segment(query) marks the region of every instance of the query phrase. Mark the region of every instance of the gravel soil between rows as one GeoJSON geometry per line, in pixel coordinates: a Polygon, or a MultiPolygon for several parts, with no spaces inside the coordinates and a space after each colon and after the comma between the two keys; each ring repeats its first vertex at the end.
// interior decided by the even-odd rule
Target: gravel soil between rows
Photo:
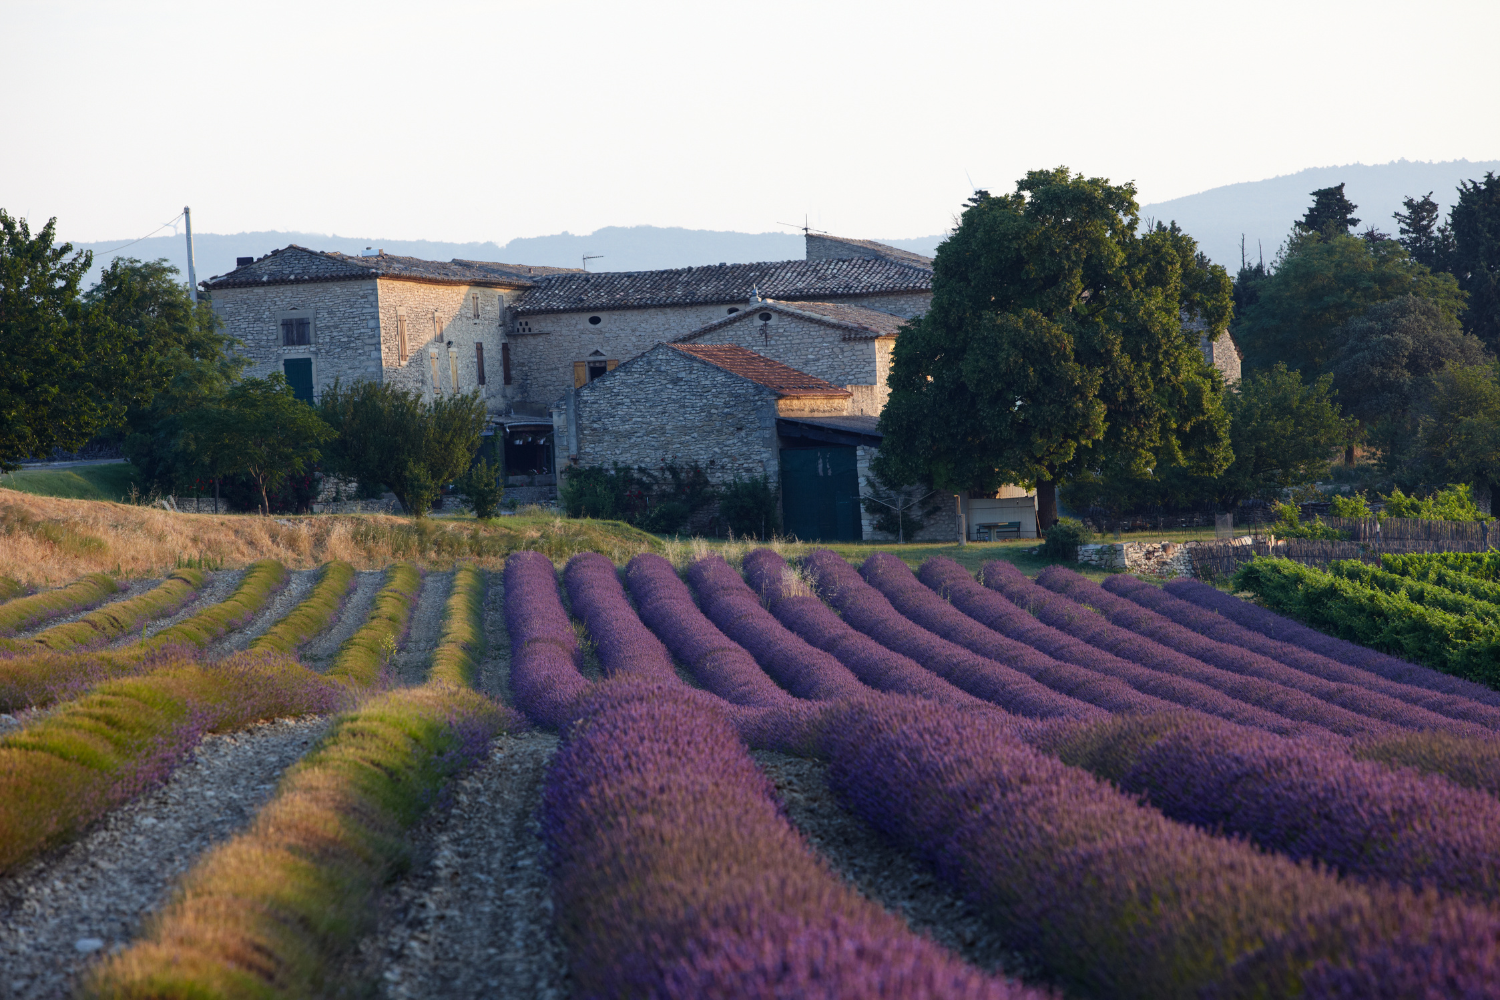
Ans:
{"type": "Polygon", "coordinates": [[[317,669],[325,668],[345,641],[351,637],[367,620],[385,576],[383,570],[357,572],[354,591],[347,596],[333,626],[321,635],[315,638],[302,649],[300,656],[304,663],[317,669]]]}
{"type": "Polygon", "coordinates": [[[135,597],[150,590],[161,583],[161,579],[140,579],[126,582],[126,588],[96,604],[92,604],[70,613],[47,619],[40,623],[25,629],[18,630],[12,638],[20,639],[29,637],[52,627],[76,621],[94,610],[117,602],[135,597]]]}
{"type": "Polygon", "coordinates": [[[862,895],[905,919],[914,932],[924,935],[982,971],[1045,986],[1039,969],[1024,956],[1008,948],[980,911],[943,883],[926,867],[889,842],[879,832],[843,808],[828,787],[825,763],[771,751],[752,751],[752,755],[774,784],[789,819],[839,875],[862,895]]]}
{"type": "Polygon", "coordinates": [[[278,592],[254,615],[246,626],[234,629],[209,646],[210,655],[216,658],[243,650],[256,638],[268,631],[279,622],[307,597],[318,579],[319,570],[307,570],[291,571],[286,585],[278,592]]]}
{"type": "Polygon", "coordinates": [[[0,999],[69,997],[81,972],[101,956],[123,948],[139,930],[146,915],[167,901],[171,888],[203,851],[239,832],[270,797],[280,774],[307,751],[327,726],[327,719],[313,717],[266,722],[236,733],[208,736],[163,785],[107,815],[81,839],[55,850],[0,879],[0,999]]]}
{"type": "Polygon", "coordinates": [[[430,663],[432,652],[438,643],[445,606],[452,586],[454,576],[453,572],[430,572],[425,575],[406,638],[392,661],[392,669],[403,684],[414,685],[425,681],[430,663]]]}
{"type": "Polygon", "coordinates": [[[504,579],[502,571],[486,572],[486,589],[482,612],[482,624],[485,641],[485,651],[476,671],[474,682],[476,688],[485,694],[509,705],[512,701],[509,689],[510,641],[504,615],[504,579]]]}
{"type": "Polygon", "coordinates": [[[451,808],[435,810],[411,836],[413,864],[409,874],[383,895],[377,929],[360,945],[358,977],[378,982],[379,995],[390,998],[565,998],[571,993],[566,953],[556,933],[544,845],[539,834],[537,814],[547,767],[558,743],[555,734],[530,730],[494,740],[488,760],[453,785],[451,808]]]}
{"type": "Polygon", "coordinates": [[[130,644],[144,637],[149,637],[166,628],[192,616],[209,606],[223,601],[232,595],[244,574],[244,570],[228,570],[206,573],[203,587],[174,614],[149,622],[141,633],[130,633],[113,642],[110,648],[116,648],[130,644]]]}

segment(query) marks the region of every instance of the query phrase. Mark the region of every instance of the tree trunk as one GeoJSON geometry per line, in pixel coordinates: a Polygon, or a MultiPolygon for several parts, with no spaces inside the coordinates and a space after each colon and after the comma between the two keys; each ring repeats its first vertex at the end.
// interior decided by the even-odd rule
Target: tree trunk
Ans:
{"type": "Polygon", "coordinates": [[[1355,464],[1355,445],[1350,444],[1346,446],[1344,457],[1344,465],[1347,467],[1353,467],[1355,464]]]}
{"type": "Polygon", "coordinates": [[[266,489],[265,480],[261,480],[259,484],[262,501],[262,505],[261,512],[263,516],[269,516],[269,504],[266,489]]]}
{"type": "Polygon", "coordinates": [[[1043,532],[1054,524],[1058,520],[1057,509],[1056,481],[1048,480],[1037,480],[1037,516],[1038,530],[1043,532]]]}

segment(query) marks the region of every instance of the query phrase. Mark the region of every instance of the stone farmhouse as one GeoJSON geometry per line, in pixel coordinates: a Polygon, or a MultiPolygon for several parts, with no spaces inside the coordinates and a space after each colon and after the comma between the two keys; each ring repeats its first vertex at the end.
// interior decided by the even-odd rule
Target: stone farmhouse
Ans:
{"type": "MultiPolygon", "coordinates": [[[[785,529],[804,538],[877,538],[871,517],[860,509],[871,459],[878,449],[891,353],[903,322],[924,314],[931,300],[932,260],[874,242],[808,233],[805,259],[640,272],[605,272],[460,260],[437,262],[377,253],[355,256],[290,246],[257,259],[240,258],[236,270],[203,282],[228,332],[240,340],[254,376],[280,370],[300,397],[313,401],[333,381],[382,380],[432,397],[478,391],[485,401],[510,496],[541,500],[555,495],[558,471],[577,466],[699,464],[715,482],[764,474],[781,488],[785,529]]],[[[918,537],[954,538],[962,522],[971,539],[1001,533],[1035,536],[1034,500],[1025,491],[1008,487],[997,497],[960,497],[918,537]]],[[[1238,359],[1226,333],[1200,332],[1206,357],[1238,376],[1238,359]]]]}

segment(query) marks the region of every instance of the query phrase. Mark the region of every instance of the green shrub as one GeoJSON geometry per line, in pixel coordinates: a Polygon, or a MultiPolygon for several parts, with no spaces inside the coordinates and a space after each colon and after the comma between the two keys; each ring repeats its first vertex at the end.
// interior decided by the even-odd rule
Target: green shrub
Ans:
{"type": "Polygon", "coordinates": [[[482,614],[485,591],[485,574],[470,564],[455,569],[453,585],[444,613],[439,640],[433,652],[429,676],[431,680],[460,686],[472,686],[476,667],[484,649],[482,614]]]}
{"type": "Polygon", "coordinates": [[[781,526],[779,518],[778,489],[771,484],[768,476],[762,475],[741,479],[737,477],[720,488],[719,515],[726,527],[738,536],[764,539],[779,533],[781,526]]]}
{"type": "Polygon", "coordinates": [[[24,640],[0,640],[0,648],[20,649],[40,647],[56,651],[96,645],[111,641],[142,628],[147,621],[169,614],[194,596],[205,580],[202,571],[184,568],[173,571],[161,584],[144,594],[96,609],[78,620],[49,628],[24,640]]]}
{"type": "Polygon", "coordinates": [[[290,653],[328,626],[341,606],[354,581],[355,571],[349,563],[335,560],[324,565],[317,583],[308,597],[272,628],[251,642],[249,648],[253,650],[273,650],[290,653]]]}
{"type": "Polygon", "coordinates": [[[463,508],[473,513],[476,518],[489,519],[497,516],[503,493],[498,470],[486,459],[480,459],[455,482],[463,508]]]}
{"type": "Polygon", "coordinates": [[[1334,494],[1330,497],[1331,515],[1343,518],[1373,518],[1374,514],[1368,505],[1365,493],[1361,491],[1350,495],[1334,494]]]}
{"type": "Polygon", "coordinates": [[[687,503],[676,500],[667,500],[655,504],[649,512],[638,520],[638,525],[641,529],[654,534],[676,534],[687,524],[692,512],[687,503]]]}
{"type": "Polygon", "coordinates": [[[12,600],[0,606],[0,635],[13,633],[46,620],[99,602],[122,589],[112,578],[103,573],[93,573],[62,588],[12,600]]]}
{"type": "Polygon", "coordinates": [[[1468,484],[1450,484],[1447,488],[1424,498],[1406,495],[1397,487],[1393,487],[1391,494],[1382,498],[1385,502],[1384,516],[1432,520],[1471,521],[1485,521],[1491,519],[1479,511],[1473,500],[1471,488],[1468,484]]]}
{"type": "Polygon", "coordinates": [[[408,464],[404,475],[405,485],[405,495],[403,501],[406,512],[416,518],[426,518],[440,496],[440,487],[432,478],[424,464],[413,462],[408,464]]]}
{"type": "Polygon", "coordinates": [[[1329,571],[1335,575],[1354,582],[1390,593],[1403,594],[1414,602],[1458,615],[1469,615],[1477,618],[1493,620],[1500,619],[1500,606],[1436,584],[1389,572],[1355,560],[1337,560],[1329,564],[1329,571]]]}
{"type": "Polygon", "coordinates": [[[145,648],[152,649],[178,643],[186,643],[202,648],[236,628],[241,627],[270,600],[271,596],[286,584],[288,576],[285,566],[274,560],[266,559],[252,563],[229,598],[157,633],[139,644],[145,648]]]}
{"type": "Polygon", "coordinates": [[[1277,538],[1297,538],[1327,540],[1348,540],[1349,533],[1325,524],[1318,518],[1307,524],[1301,523],[1298,506],[1278,502],[1273,508],[1276,518],[1271,530],[1277,538]]]}
{"type": "Polygon", "coordinates": [[[381,671],[395,655],[401,636],[405,633],[422,584],[421,574],[413,565],[403,563],[393,565],[387,569],[384,586],[377,594],[367,621],[341,646],[327,674],[357,687],[366,687],[376,682],[381,671]]]}
{"type": "Polygon", "coordinates": [[[1066,561],[1077,560],[1079,545],[1093,542],[1094,534],[1090,528],[1081,521],[1073,518],[1061,518],[1045,531],[1045,539],[1041,549],[1043,555],[1050,559],[1066,561]]]}

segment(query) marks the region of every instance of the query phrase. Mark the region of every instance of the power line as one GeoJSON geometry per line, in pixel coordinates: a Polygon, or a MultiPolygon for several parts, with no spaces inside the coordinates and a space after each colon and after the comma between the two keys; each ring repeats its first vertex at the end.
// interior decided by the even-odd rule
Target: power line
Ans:
{"type": "Polygon", "coordinates": [[[179,213],[178,215],[168,222],[163,224],[156,229],[136,240],[108,251],[102,251],[98,253],[101,256],[112,254],[141,242],[170,226],[174,226],[177,221],[183,218],[183,214],[179,213]]]}

